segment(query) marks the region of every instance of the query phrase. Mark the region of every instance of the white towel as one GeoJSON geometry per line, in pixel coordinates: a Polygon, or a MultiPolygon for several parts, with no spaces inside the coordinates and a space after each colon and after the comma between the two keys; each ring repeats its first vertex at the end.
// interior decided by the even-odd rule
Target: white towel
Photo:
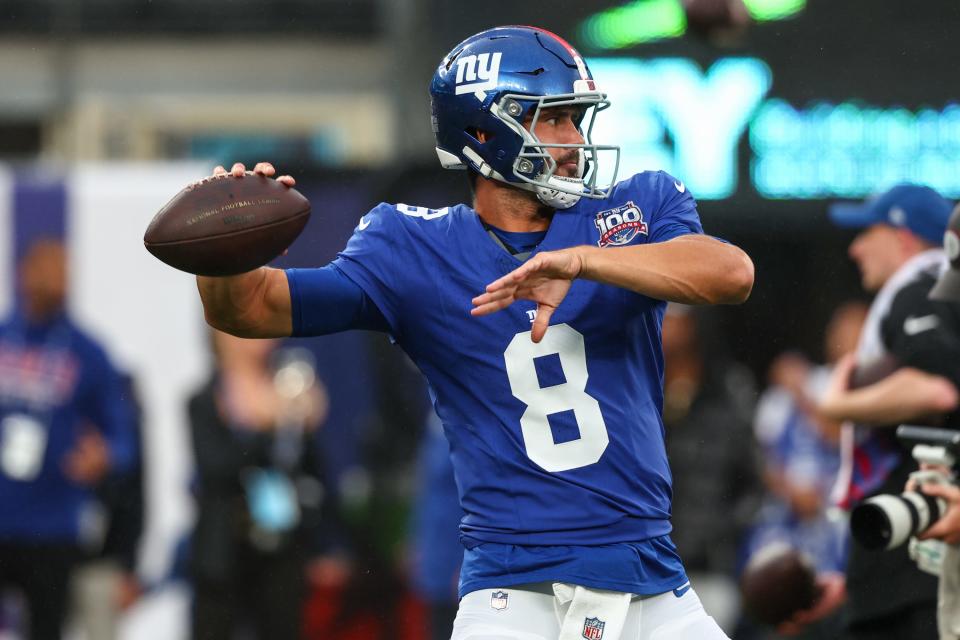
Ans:
{"type": "Polygon", "coordinates": [[[945,550],[939,584],[938,599],[938,626],[940,640],[960,640],[960,547],[953,545],[945,545],[945,550]]]}
{"type": "Polygon", "coordinates": [[[563,583],[554,583],[553,587],[556,614],[561,626],[559,640],[619,640],[622,632],[632,596],[630,593],[586,588],[582,586],[563,583]]]}

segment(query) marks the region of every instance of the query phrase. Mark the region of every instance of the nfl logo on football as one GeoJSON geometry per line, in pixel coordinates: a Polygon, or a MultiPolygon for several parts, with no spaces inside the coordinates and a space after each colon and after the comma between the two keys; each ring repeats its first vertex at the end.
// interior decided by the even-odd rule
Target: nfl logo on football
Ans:
{"type": "Polygon", "coordinates": [[[508,594],[503,591],[494,591],[491,595],[491,607],[496,610],[502,610],[506,609],[508,602],[508,594]]]}
{"type": "Polygon", "coordinates": [[[584,627],[582,633],[582,637],[588,640],[601,640],[603,633],[605,622],[595,617],[585,619],[584,627]]]}
{"type": "Polygon", "coordinates": [[[648,228],[641,211],[631,200],[616,208],[599,212],[596,216],[595,224],[601,234],[597,246],[602,247],[610,245],[619,246],[628,244],[639,234],[648,234],[648,228]]]}

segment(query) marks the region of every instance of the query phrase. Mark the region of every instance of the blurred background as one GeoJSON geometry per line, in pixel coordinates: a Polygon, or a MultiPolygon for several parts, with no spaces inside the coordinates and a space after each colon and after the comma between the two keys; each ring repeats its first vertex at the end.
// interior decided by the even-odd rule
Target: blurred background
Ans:
{"type": "MultiPolygon", "coordinates": [[[[455,603],[458,506],[420,376],[383,335],[358,332],[270,346],[268,354],[227,357],[230,347],[212,345],[191,277],[162,266],[142,249],[142,234],[151,218],[180,188],[222,164],[267,160],[294,177],[314,208],[308,228],[277,266],[323,266],[344,246],[360,216],[381,200],[437,207],[470,197],[463,173],[441,171],[433,149],[427,86],[436,64],[458,41],[498,24],[532,24],[556,32],[578,47],[614,105],[599,118],[594,139],[623,146],[622,178],[643,169],[664,169],[683,180],[697,198],[705,230],[742,246],[756,262],[756,287],[743,307],[706,310],[672,308],[666,323],[667,379],[665,423],[677,488],[678,543],[692,573],[716,584],[715,617],[737,638],[765,637],[740,617],[734,581],[743,559],[760,538],[797,535],[798,527],[828,520],[822,476],[835,464],[835,442],[810,425],[815,452],[783,437],[784,414],[862,319],[860,279],[845,253],[852,234],[830,226],[825,209],[835,200],[859,200],[901,181],[923,182],[951,198],[960,196],[960,98],[956,84],[955,38],[960,12],[954,0],[590,0],[452,2],[429,0],[0,0],[0,313],[13,314],[24,294],[18,267],[39,241],[59,240],[66,247],[67,313],[134,385],[121,398],[138,401],[142,489],[120,503],[141,503],[140,525],[127,535],[126,596],[106,595],[118,613],[109,632],[84,628],[77,593],[71,598],[70,637],[187,638],[202,580],[197,560],[198,505],[211,498],[203,464],[203,392],[214,371],[257,370],[237,383],[263,386],[317,460],[310,462],[323,523],[308,532],[318,546],[299,561],[306,574],[302,627],[310,638],[437,638],[455,603]],[[301,395],[314,408],[288,420],[301,395]]],[[[11,593],[2,608],[0,627],[12,639],[23,622],[22,598],[11,593]]],[[[244,435],[234,483],[250,494],[250,440],[244,435]]],[[[275,531],[287,532],[311,520],[302,509],[293,524],[266,498],[275,531]]],[[[282,538],[258,537],[251,545],[258,557],[280,552],[282,538]]],[[[817,557],[836,565],[835,541],[827,532],[817,557]]],[[[259,577],[230,574],[229,581],[258,585],[259,577]]]]}

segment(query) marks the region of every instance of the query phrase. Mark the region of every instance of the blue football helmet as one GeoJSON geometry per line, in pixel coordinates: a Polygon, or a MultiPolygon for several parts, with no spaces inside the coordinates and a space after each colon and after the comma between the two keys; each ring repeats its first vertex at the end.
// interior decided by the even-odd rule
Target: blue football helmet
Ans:
{"type": "Polygon", "coordinates": [[[577,51],[562,38],[546,30],[522,26],[491,28],[475,35],[458,44],[443,60],[431,81],[432,123],[437,142],[436,150],[442,166],[449,169],[472,169],[482,175],[535,193],[544,205],[559,209],[571,207],[582,197],[605,198],[615,180],[619,161],[619,146],[594,144],[591,139],[595,113],[611,105],[605,94],[599,91],[588,68],[577,51]],[[544,144],[532,133],[543,109],[570,105],[582,108],[584,115],[578,124],[584,144],[544,144]],[[577,148],[579,171],[576,177],[556,176],[557,164],[548,152],[550,148],[577,148]],[[597,186],[597,155],[599,151],[615,152],[615,165],[609,185],[597,186]],[[484,143],[478,139],[478,132],[484,132],[484,143]]]}

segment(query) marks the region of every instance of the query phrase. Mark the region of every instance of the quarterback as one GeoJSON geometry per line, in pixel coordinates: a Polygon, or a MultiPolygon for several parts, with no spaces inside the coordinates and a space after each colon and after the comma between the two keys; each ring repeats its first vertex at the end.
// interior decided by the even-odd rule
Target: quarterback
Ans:
{"type": "MultiPolygon", "coordinates": [[[[360,328],[384,331],[404,349],[428,379],[435,408],[449,440],[464,516],[460,529],[465,551],[454,639],[721,639],[726,637],[699,602],[670,538],[671,478],[663,442],[661,323],[666,301],[694,304],[742,303],[753,285],[753,264],[742,250],[703,233],[694,200],[682,181],[661,172],[646,172],[600,185],[598,165],[606,155],[618,163],[619,148],[591,141],[592,119],[609,104],[578,52],[554,33],[531,27],[502,27],[478,33],[456,46],[440,63],[430,87],[437,155],[445,168],[467,170],[473,188],[474,202],[433,209],[404,204],[380,204],[363,216],[347,246],[331,264],[313,269],[259,269],[239,276],[197,279],[207,319],[214,327],[244,337],[307,336],[360,328]]],[[[273,166],[260,162],[253,171],[274,176],[273,166]]],[[[246,168],[236,163],[230,171],[240,176],[246,168]]]]}

